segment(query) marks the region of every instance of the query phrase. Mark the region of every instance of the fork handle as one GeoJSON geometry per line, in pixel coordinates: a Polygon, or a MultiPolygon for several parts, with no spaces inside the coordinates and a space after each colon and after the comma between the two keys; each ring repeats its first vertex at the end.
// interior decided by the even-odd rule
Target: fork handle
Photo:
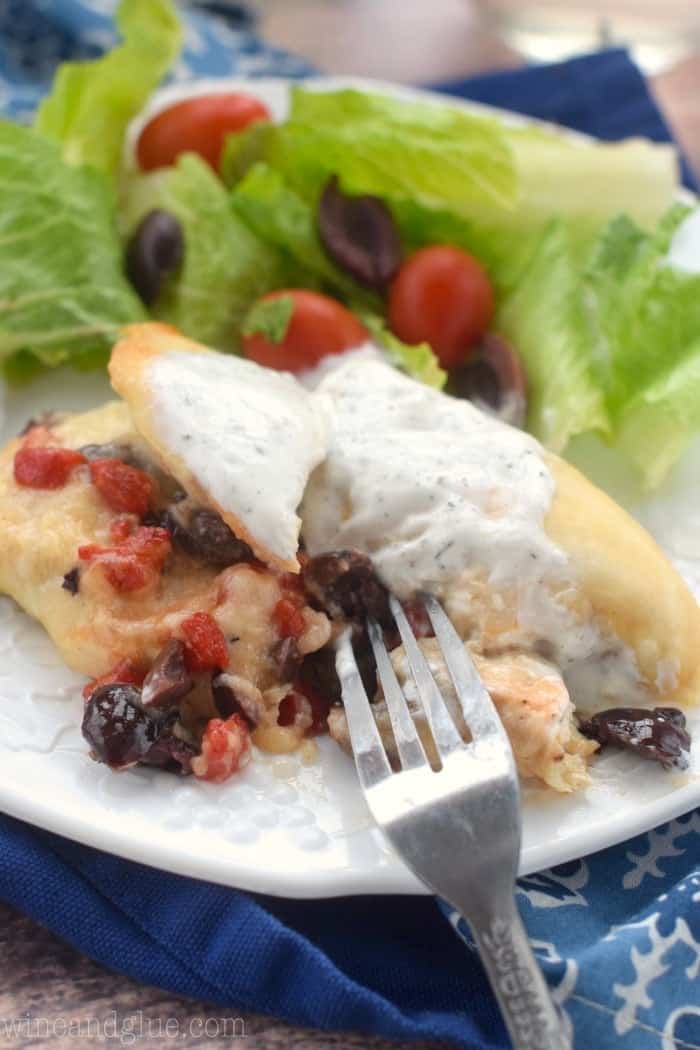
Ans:
{"type": "Polygon", "coordinates": [[[565,1028],[562,1014],[553,1001],[544,977],[531,948],[525,929],[512,897],[499,908],[494,908],[492,903],[484,907],[474,907],[475,901],[470,902],[468,920],[480,951],[481,958],[498,1002],[515,1050],[571,1050],[572,1042],[565,1028]]]}

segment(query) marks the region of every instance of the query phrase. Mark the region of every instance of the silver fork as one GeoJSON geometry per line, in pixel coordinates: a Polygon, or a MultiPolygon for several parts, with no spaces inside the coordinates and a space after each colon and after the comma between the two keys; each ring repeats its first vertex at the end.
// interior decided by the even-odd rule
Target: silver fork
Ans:
{"type": "Polygon", "coordinates": [[[430,765],[384,643],[381,627],[370,618],[368,629],[402,770],[393,773],[355,662],[349,631],[338,640],[336,663],[358,775],[373,816],[395,850],[424,883],[458,910],[468,922],[499,1004],[515,1050],[570,1050],[571,1044],[532,951],[514,901],[514,886],[520,850],[521,826],[518,780],[510,744],[491,700],[451,622],[435,598],[423,599],[471,734],[471,741],[463,742],[399,602],[392,595],[390,605],[441,764],[437,772],[430,765]]]}

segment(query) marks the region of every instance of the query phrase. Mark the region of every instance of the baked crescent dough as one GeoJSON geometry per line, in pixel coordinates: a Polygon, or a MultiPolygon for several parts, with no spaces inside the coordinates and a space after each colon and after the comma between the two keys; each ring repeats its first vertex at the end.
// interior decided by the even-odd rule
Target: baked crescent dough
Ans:
{"type": "Polygon", "coordinates": [[[123,338],[112,350],[109,371],[114,389],[128,402],[137,432],[144,438],[162,464],[199,502],[215,508],[237,537],[248,544],[259,559],[277,569],[298,573],[297,550],[301,521],[296,512],[308,477],[325,453],[325,417],[306,390],[288,374],[268,370],[242,358],[218,353],[183,336],[168,325],[149,323],[127,327],[123,338]]]}
{"type": "Polygon", "coordinates": [[[547,533],[568,555],[577,581],[580,598],[604,632],[617,637],[632,650],[645,685],[655,699],[691,705],[700,700],[700,606],[672,564],[647,531],[607,495],[589,481],[574,467],[553,455],[546,453],[546,461],[556,481],[555,494],[544,524],[547,533]]]}

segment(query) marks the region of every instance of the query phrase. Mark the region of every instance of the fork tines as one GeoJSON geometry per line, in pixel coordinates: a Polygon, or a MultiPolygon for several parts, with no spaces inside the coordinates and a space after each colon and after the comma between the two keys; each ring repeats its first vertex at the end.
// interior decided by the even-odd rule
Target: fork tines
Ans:
{"type": "MultiPolygon", "coordinates": [[[[414,635],[401,604],[394,596],[390,596],[390,606],[439,762],[443,764],[455,751],[466,752],[475,756],[487,746],[497,744],[510,755],[510,746],[492,702],[463,643],[437,600],[428,595],[422,598],[445,664],[455,689],[471,738],[469,744],[463,740],[423,652],[414,635]]],[[[350,631],[339,639],[336,659],[350,735],[361,780],[365,789],[389,776],[392,771],[355,660],[350,631]]],[[[369,618],[367,628],[401,766],[404,771],[429,767],[429,759],[388,653],[382,629],[376,621],[369,618]]]]}

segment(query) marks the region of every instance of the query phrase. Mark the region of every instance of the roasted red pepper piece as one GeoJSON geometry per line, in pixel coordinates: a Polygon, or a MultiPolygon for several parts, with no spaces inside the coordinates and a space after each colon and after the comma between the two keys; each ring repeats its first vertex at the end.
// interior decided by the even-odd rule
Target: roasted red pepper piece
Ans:
{"type": "Polygon", "coordinates": [[[234,714],[225,720],[212,718],[208,723],[204,732],[200,754],[191,760],[191,769],[197,777],[210,781],[223,782],[240,769],[250,757],[251,741],[248,725],[240,714],[234,714]]]}
{"type": "Polygon", "coordinates": [[[143,471],[114,458],[94,459],[90,463],[91,480],[107,504],[114,510],[120,513],[130,513],[142,516],[147,512],[153,495],[154,485],[153,479],[143,471]]]}
{"type": "Polygon", "coordinates": [[[121,542],[112,547],[103,547],[97,544],[82,545],[78,550],[78,555],[81,560],[100,564],[109,583],[117,592],[128,592],[141,589],[153,580],[162,570],[164,562],[171,550],[171,537],[167,530],[157,527],[141,526],[121,542]]]}
{"type": "Polygon", "coordinates": [[[14,478],[18,485],[38,489],[57,489],[65,486],[72,469],[88,461],[80,452],[58,446],[48,445],[29,445],[25,444],[16,452],[14,460],[14,478]]]}
{"type": "Polygon", "coordinates": [[[185,663],[189,671],[207,671],[226,668],[229,657],[226,640],[219,626],[212,616],[205,612],[196,612],[181,623],[180,631],[185,647],[185,663]]]}

